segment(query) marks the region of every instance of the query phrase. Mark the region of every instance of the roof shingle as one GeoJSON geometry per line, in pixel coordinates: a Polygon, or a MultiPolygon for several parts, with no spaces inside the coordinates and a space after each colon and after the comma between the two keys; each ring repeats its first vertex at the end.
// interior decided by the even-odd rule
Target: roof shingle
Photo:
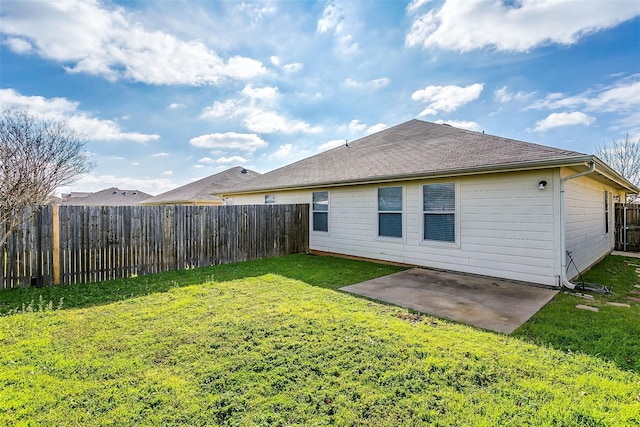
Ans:
{"type": "Polygon", "coordinates": [[[234,167],[213,175],[212,175],[166,192],[151,198],[144,200],[140,205],[179,204],[210,203],[222,200],[215,193],[222,189],[251,179],[260,175],[259,173],[242,167],[234,167]]]}
{"type": "Polygon", "coordinates": [[[486,168],[498,169],[524,163],[561,161],[574,159],[578,161],[585,158],[586,154],[476,132],[414,119],[352,142],[299,161],[267,173],[258,178],[227,188],[225,194],[350,183],[450,173],[486,168]]]}

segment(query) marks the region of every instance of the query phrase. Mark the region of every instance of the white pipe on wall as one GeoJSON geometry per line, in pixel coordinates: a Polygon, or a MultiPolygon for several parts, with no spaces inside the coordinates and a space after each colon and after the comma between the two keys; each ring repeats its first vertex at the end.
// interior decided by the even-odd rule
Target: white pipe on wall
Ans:
{"type": "Polygon", "coordinates": [[[570,175],[561,179],[560,184],[560,228],[561,250],[561,267],[560,286],[565,288],[574,289],[575,285],[568,280],[566,275],[567,265],[566,234],[566,228],[565,183],[570,180],[593,173],[596,166],[594,161],[591,161],[589,169],[585,171],[570,175]]]}

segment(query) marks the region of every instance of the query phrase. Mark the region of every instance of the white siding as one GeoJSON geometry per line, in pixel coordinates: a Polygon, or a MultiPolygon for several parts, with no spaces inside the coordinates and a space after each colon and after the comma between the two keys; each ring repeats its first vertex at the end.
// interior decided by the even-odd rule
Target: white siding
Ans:
{"type": "MultiPolygon", "coordinates": [[[[554,170],[492,174],[437,180],[414,181],[394,184],[403,187],[403,239],[378,238],[377,189],[383,185],[366,185],[277,192],[276,203],[311,203],[311,192],[316,191],[329,191],[329,232],[310,232],[310,249],[315,250],[517,280],[552,286],[558,286],[560,271],[560,170],[554,170]],[[423,241],[422,184],[455,181],[457,195],[456,244],[423,241]],[[548,181],[546,189],[540,190],[537,184],[542,180],[548,181]]],[[[611,195],[617,195],[614,189],[590,178],[585,177],[567,182],[567,245],[581,271],[614,248],[613,198],[610,202],[610,225],[608,234],[604,234],[604,189],[609,190],[611,195]]],[[[233,196],[233,204],[264,204],[264,195],[273,193],[233,196]]],[[[574,172],[562,170],[562,177],[574,172]]]]}
{"type": "MultiPolygon", "coordinates": [[[[611,187],[587,176],[567,181],[565,188],[566,210],[566,232],[567,238],[566,243],[567,251],[572,252],[572,256],[579,270],[583,271],[614,249],[614,203],[613,196],[619,195],[617,191],[611,187]],[[609,225],[607,234],[605,224],[605,211],[604,195],[605,191],[609,191],[609,225]]],[[[572,265],[567,272],[567,277],[571,278],[579,273],[572,265]]],[[[562,175],[566,176],[576,172],[568,169],[562,169],[562,175]]]]}
{"type": "Polygon", "coordinates": [[[232,205],[256,205],[265,204],[265,195],[270,194],[276,194],[276,204],[288,204],[311,203],[311,191],[302,190],[304,191],[269,192],[240,195],[235,195],[231,198],[226,200],[227,204],[232,205]]]}

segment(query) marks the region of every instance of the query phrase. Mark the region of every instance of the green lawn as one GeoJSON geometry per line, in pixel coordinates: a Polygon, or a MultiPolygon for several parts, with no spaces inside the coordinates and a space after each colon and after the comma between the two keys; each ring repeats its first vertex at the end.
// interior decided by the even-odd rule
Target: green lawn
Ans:
{"type": "Polygon", "coordinates": [[[578,297],[574,293],[564,292],[559,294],[530,320],[516,331],[513,336],[529,339],[535,343],[546,345],[572,352],[584,352],[616,363],[619,367],[640,373],[640,304],[627,299],[628,296],[640,297],[631,293],[639,283],[636,268],[640,268],[640,259],[617,256],[609,256],[584,275],[585,282],[607,285],[613,292],[609,295],[594,294],[594,300],[578,297]],[[579,304],[599,308],[599,313],[575,308],[579,304]],[[607,302],[628,303],[631,307],[619,307],[608,305],[607,302]]]}
{"type": "Polygon", "coordinates": [[[286,257],[88,285],[0,292],[0,303],[5,313],[19,306],[21,312],[0,316],[0,425],[227,425],[231,426],[340,425],[458,425],[481,426],[509,425],[564,426],[637,425],[640,421],[640,375],[596,356],[553,349],[545,338],[539,344],[517,338],[487,332],[427,316],[411,315],[405,310],[336,292],[334,288],[399,270],[395,267],[332,258],[297,255],[286,257]]]}

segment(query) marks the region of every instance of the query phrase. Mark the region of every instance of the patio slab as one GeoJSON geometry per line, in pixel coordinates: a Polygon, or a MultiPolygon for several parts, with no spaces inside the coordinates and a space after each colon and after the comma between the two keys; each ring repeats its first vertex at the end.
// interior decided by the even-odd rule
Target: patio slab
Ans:
{"type": "Polygon", "coordinates": [[[481,328],[509,334],[524,323],[556,295],[558,291],[489,277],[469,275],[418,268],[408,270],[341,288],[341,290],[373,299],[407,308],[438,317],[467,324],[481,328]]]}

